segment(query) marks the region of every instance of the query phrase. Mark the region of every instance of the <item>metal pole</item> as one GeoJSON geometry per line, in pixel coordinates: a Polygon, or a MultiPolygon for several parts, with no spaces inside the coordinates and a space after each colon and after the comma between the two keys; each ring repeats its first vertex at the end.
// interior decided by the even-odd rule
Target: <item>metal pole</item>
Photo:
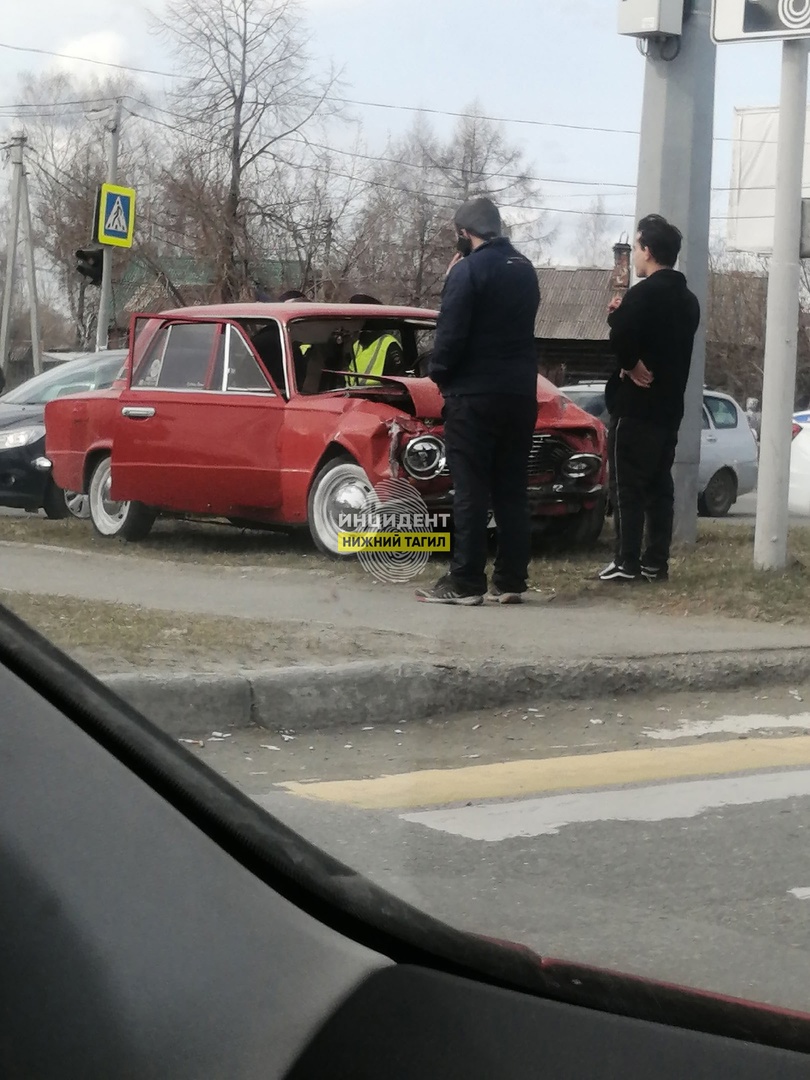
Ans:
{"type": "Polygon", "coordinates": [[[637,220],[650,213],[660,213],[683,231],[684,241],[678,266],[701,303],[703,317],[695,342],[673,475],[675,483],[675,539],[693,544],[697,537],[697,499],[702,420],[702,395],[704,379],[708,289],[708,253],[709,249],[716,51],[710,36],[711,0],[696,0],[690,17],[685,21],[679,51],[672,59],[671,44],[662,49],[651,43],[646,68],[641,132],[636,213],[637,220]]]}
{"type": "MultiPolygon", "coordinates": [[[[97,323],[96,342],[96,351],[105,350],[108,346],[108,336],[112,294],[112,247],[104,246],[102,276],[97,323]]],[[[114,116],[108,126],[111,136],[110,152],[107,175],[107,183],[116,184],[118,177],[118,160],[122,107],[121,99],[116,99],[114,116]]]]}
{"type": "Polygon", "coordinates": [[[21,181],[21,205],[25,232],[26,276],[30,313],[31,346],[34,373],[39,375],[42,371],[42,354],[41,333],[36,276],[34,242],[28,190],[27,175],[23,165],[21,181]]]}
{"type": "Polygon", "coordinates": [[[791,420],[794,402],[797,358],[799,304],[802,186],[805,137],[809,43],[805,40],[787,40],[783,42],[781,94],[778,137],[773,250],[769,274],[763,390],[760,461],[754,555],[755,567],[767,570],[784,569],[787,560],[788,492],[791,443],[791,420]]]}
{"type": "Polygon", "coordinates": [[[10,149],[10,158],[12,166],[10,219],[7,241],[6,266],[2,312],[0,319],[0,365],[5,373],[8,363],[11,326],[11,310],[13,294],[19,226],[23,147],[26,136],[17,135],[12,137],[10,149]]]}

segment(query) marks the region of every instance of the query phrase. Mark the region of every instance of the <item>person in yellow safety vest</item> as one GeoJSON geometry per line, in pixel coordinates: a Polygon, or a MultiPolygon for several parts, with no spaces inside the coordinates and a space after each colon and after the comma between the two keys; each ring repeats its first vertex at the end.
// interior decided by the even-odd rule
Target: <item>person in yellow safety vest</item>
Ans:
{"type": "MultiPolygon", "coordinates": [[[[366,380],[351,376],[379,376],[397,373],[401,368],[403,356],[401,345],[395,336],[389,333],[377,334],[373,328],[367,326],[361,333],[358,341],[354,343],[352,359],[349,366],[350,375],[346,378],[348,385],[373,384],[374,380],[370,379],[366,380]]],[[[349,302],[353,304],[379,305],[380,301],[375,297],[360,293],[352,296],[349,302]]]]}
{"type": "MultiPolygon", "coordinates": [[[[397,339],[390,334],[375,335],[373,331],[364,331],[357,342],[353,344],[353,355],[349,368],[351,375],[381,376],[386,373],[390,374],[398,369],[401,356],[401,348],[397,339]]],[[[369,383],[374,381],[351,377],[347,380],[350,385],[369,383]]]]}

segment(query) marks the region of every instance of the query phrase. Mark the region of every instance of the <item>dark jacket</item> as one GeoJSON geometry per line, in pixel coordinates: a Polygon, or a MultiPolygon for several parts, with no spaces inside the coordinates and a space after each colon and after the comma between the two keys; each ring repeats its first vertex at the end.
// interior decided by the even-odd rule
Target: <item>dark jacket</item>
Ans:
{"type": "Polygon", "coordinates": [[[537,274],[529,260],[516,251],[507,238],[497,238],[484,244],[454,266],[446,278],[433,350],[429,365],[429,375],[446,397],[495,393],[536,397],[538,372],[534,336],[536,315],[540,300],[537,274]]]}
{"type": "Polygon", "coordinates": [[[676,270],[664,269],[656,272],[629,290],[619,308],[609,315],[610,342],[619,364],[606,386],[606,406],[614,419],[630,417],[677,429],[683,417],[685,392],[689,375],[694,339],[700,320],[700,307],[697,298],[688,290],[685,276],[676,270]],[[621,370],[631,370],[640,359],[653,374],[653,382],[649,388],[638,387],[627,377],[621,378],[621,370]]]}

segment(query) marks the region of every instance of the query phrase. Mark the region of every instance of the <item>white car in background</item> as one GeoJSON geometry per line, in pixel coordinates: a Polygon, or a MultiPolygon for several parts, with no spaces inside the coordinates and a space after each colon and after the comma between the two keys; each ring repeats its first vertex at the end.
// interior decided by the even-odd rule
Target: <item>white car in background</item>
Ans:
{"type": "Polygon", "coordinates": [[[789,510],[792,515],[810,516],[810,426],[801,424],[794,415],[793,430],[793,438],[791,450],[789,484],[789,510]]]}
{"type": "MultiPolygon", "coordinates": [[[[703,424],[698,487],[700,512],[703,516],[716,517],[725,516],[739,497],[756,489],[758,472],[758,445],[745,412],[733,398],[720,392],[704,390],[703,401],[703,424]]],[[[609,417],[605,404],[605,381],[570,384],[560,388],[563,394],[581,408],[609,424],[609,417]]]]}

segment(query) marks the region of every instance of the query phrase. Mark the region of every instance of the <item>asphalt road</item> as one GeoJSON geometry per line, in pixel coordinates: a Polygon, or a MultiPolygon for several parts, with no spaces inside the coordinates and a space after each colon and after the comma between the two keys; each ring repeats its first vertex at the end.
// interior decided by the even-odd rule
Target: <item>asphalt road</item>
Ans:
{"type": "Polygon", "coordinates": [[[538,952],[810,1011],[810,687],[724,695],[594,701],[583,707],[540,702],[535,710],[507,710],[394,727],[385,723],[317,733],[238,733],[187,746],[285,822],[379,884],[437,916],[460,927],[527,944],[538,952]]]}

